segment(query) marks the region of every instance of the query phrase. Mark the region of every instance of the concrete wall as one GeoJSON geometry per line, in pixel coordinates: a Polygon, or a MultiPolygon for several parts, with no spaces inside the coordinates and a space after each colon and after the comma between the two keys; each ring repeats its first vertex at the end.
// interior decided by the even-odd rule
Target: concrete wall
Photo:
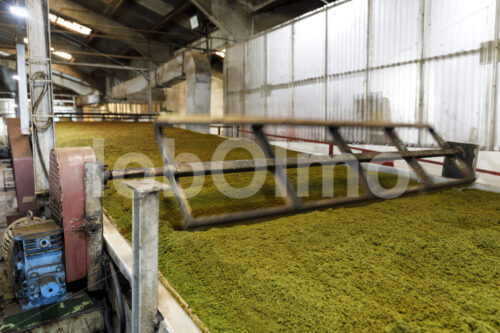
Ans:
{"type": "MultiPolygon", "coordinates": [[[[182,81],[168,88],[164,88],[164,92],[166,97],[166,106],[168,110],[181,114],[186,114],[186,81],[182,81]]],[[[213,117],[222,117],[223,113],[223,78],[221,74],[212,70],[211,77],[211,98],[210,115],[213,117]]]]}

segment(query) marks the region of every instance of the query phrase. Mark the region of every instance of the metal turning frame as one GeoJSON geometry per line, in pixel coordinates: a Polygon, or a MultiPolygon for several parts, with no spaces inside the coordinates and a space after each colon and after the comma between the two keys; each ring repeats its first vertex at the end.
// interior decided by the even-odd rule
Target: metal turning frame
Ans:
{"type": "MultiPolygon", "coordinates": [[[[142,168],[108,171],[105,176],[106,180],[145,177],[165,176],[169,181],[179,206],[185,229],[209,225],[310,210],[353,202],[363,201],[377,198],[370,188],[367,178],[361,163],[370,162],[375,158],[377,162],[404,159],[415,172],[422,184],[412,186],[406,189],[403,194],[467,184],[475,180],[474,169],[464,161],[464,151],[458,146],[452,146],[438,135],[431,126],[423,124],[348,122],[337,122],[306,120],[286,120],[253,118],[230,118],[216,119],[197,116],[186,117],[174,116],[160,116],[155,123],[155,135],[165,166],[147,169],[142,168]],[[265,170],[271,171],[279,190],[284,197],[285,205],[276,207],[233,213],[198,217],[194,217],[189,203],[179,181],[180,178],[202,175],[250,172],[265,170]],[[165,142],[163,127],[184,124],[206,125],[211,123],[239,125],[248,125],[252,127],[256,141],[262,149],[266,157],[265,161],[253,160],[237,160],[220,162],[186,163],[176,164],[171,152],[165,142]],[[361,196],[324,199],[312,202],[301,202],[283,169],[332,165],[343,163],[356,169],[358,178],[364,191],[361,196]],[[327,127],[340,151],[349,155],[333,157],[323,156],[276,158],[269,141],[263,129],[265,125],[320,126],[327,127]],[[342,127],[356,127],[383,130],[391,142],[398,150],[398,154],[361,153],[353,154],[338,130],[342,127]],[[436,141],[440,149],[432,149],[409,151],[396,134],[395,127],[426,129],[436,141]],[[427,174],[418,162],[418,158],[443,156],[447,162],[452,164],[456,173],[460,175],[459,179],[436,182],[427,174]]],[[[391,189],[383,194],[391,194],[391,189]]],[[[444,171],[443,176],[450,177],[444,171]]]]}

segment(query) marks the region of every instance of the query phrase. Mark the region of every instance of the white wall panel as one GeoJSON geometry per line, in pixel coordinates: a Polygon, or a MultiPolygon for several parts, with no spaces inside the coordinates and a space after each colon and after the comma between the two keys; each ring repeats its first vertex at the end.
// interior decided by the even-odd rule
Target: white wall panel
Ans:
{"type": "Polygon", "coordinates": [[[264,83],[265,73],[265,57],[264,40],[264,36],[260,36],[250,40],[246,43],[245,52],[245,89],[250,90],[262,87],[264,83]]]}
{"type": "Polygon", "coordinates": [[[421,26],[420,1],[410,0],[371,0],[371,14],[370,19],[371,23],[370,36],[370,66],[378,66],[412,60],[414,60],[420,55],[419,33],[421,26]]]}
{"type": "Polygon", "coordinates": [[[338,74],[363,69],[366,65],[366,49],[367,27],[367,0],[360,1],[351,1],[340,6],[328,9],[328,74],[338,74]]]}
{"type": "MultiPolygon", "coordinates": [[[[283,118],[293,118],[292,109],[293,102],[292,95],[293,97],[292,91],[293,89],[289,87],[278,87],[280,88],[275,88],[269,91],[267,98],[267,108],[273,113],[268,117],[283,118]]],[[[280,135],[292,135],[293,133],[292,129],[281,126],[274,126],[266,129],[266,131],[280,135]]]]}
{"type": "Polygon", "coordinates": [[[244,82],[245,72],[244,59],[245,59],[244,55],[245,43],[237,44],[227,49],[225,62],[227,78],[227,91],[230,92],[240,91],[240,90],[244,89],[244,82]]]}
{"type": "MultiPolygon", "coordinates": [[[[294,91],[294,119],[316,119],[321,120],[325,119],[324,104],[324,80],[319,80],[309,81],[305,84],[300,84],[295,86],[294,91]]],[[[298,127],[294,129],[294,136],[309,139],[324,139],[324,128],[320,129],[312,127],[298,127]]]]}
{"type": "Polygon", "coordinates": [[[299,21],[294,24],[294,45],[293,49],[294,61],[293,68],[295,81],[299,81],[312,78],[323,76],[325,72],[325,47],[326,25],[325,27],[326,18],[325,12],[322,11],[316,14],[299,21]]]}
{"type": "MultiPolygon", "coordinates": [[[[417,64],[404,65],[374,70],[370,72],[369,87],[369,94],[367,112],[363,120],[372,121],[415,123],[419,121],[416,116],[417,94],[417,74],[418,68],[417,64]]],[[[402,140],[409,144],[418,144],[417,132],[409,130],[397,129],[402,140]]],[[[380,143],[384,143],[384,137],[382,135],[368,137],[369,142],[380,143]]]]}
{"type": "Polygon", "coordinates": [[[425,46],[425,56],[430,57],[479,48],[481,43],[493,39],[495,15],[495,0],[427,0],[425,4],[426,29],[425,46]]]}
{"type": "MultiPolygon", "coordinates": [[[[473,142],[490,149],[500,146],[500,90],[494,86],[500,82],[500,68],[494,64],[499,57],[494,53],[495,23],[499,26],[500,8],[496,9],[496,0],[352,0],[334,3],[228,48],[225,66],[227,81],[225,112],[229,114],[262,115],[268,117],[367,121],[376,120],[413,123],[423,121],[432,124],[446,140],[473,142]]],[[[276,134],[323,140],[327,137],[324,130],[300,128],[294,130],[287,128],[271,128],[276,134]]],[[[350,142],[385,143],[383,135],[373,134],[363,130],[350,129],[343,131],[350,142]]],[[[415,130],[399,130],[402,139],[410,145],[434,145],[430,137],[415,130]]]]}
{"type": "Polygon", "coordinates": [[[264,117],[265,115],[265,100],[262,96],[262,92],[261,91],[257,91],[257,92],[248,93],[245,97],[245,107],[246,113],[244,113],[248,116],[255,117],[264,117]]]}
{"type": "Polygon", "coordinates": [[[287,83],[292,82],[292,28],[290,24],[267,34],[267,82],[272,85],[287,83]]]}
{"type": "Polygon", "coordinates": [[[482,145],[486,145],[487,136],[482,135],[489,126],[487,119],[483,119],[482,114],[487,115],[482,110],[488,109],[489,93],[488,85],[490,73],[489,67],[480,66],[478,53],[457,58],[437,60],[428,63],[429,69],[426,106],[427,106],[427,121],[435,126],[438,133],[443,133],[457,141],[468,142],[476,142],[482,145]]]}
{"type": "MultiPolygon", "coordinates": [[[[367,75],[363,72],[356,72],[358,73],[347,74],[329,77],[327,95],[327,120],[352,121],[364,119],[365,81],[367,75]]],[[[362,132],[358,129],[348,129],[344,132],[345,139],[352,142],[359,141],[362,136],[362,132]]]]}

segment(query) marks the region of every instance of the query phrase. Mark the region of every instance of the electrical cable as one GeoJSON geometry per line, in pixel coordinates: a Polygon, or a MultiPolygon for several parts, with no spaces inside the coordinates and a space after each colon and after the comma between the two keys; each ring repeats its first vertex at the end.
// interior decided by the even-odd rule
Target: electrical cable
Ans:
{"type": "Polygon", "coordinates": [[[38,113],[38,109],[41,102],[48,89],[48,84],[49,84],[47,75],[43,71],[38,71],[33,74],[31,78],[32,81],[40,80],[44,80],[44,84],[42,90],[33,105],[32,114],[32,120],[33,136],[38,156],[45,176],[48,181],[49,177],[49,173],[46,166],[44,158],[43,158],[39,141],[39,130],[43,131],[47,130],[51,126],[52,118],[49,114],[44,124],[39,124],[38,113]]]}

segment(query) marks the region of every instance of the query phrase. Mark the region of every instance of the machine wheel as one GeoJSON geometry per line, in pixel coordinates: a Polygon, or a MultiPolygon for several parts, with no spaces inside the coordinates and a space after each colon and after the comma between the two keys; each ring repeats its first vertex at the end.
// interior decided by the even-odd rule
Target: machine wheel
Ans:
{"type": "Polygon", "coordinates": [[[107,286],[107,299],[104,303],[104,311],[106,330],[111,333],[118,332],[125,332],[126,327],[125,314],[119,280],[116,271],[112,262],[108,258],[106,265],[107,278],[106,282],[107,286]]]}

